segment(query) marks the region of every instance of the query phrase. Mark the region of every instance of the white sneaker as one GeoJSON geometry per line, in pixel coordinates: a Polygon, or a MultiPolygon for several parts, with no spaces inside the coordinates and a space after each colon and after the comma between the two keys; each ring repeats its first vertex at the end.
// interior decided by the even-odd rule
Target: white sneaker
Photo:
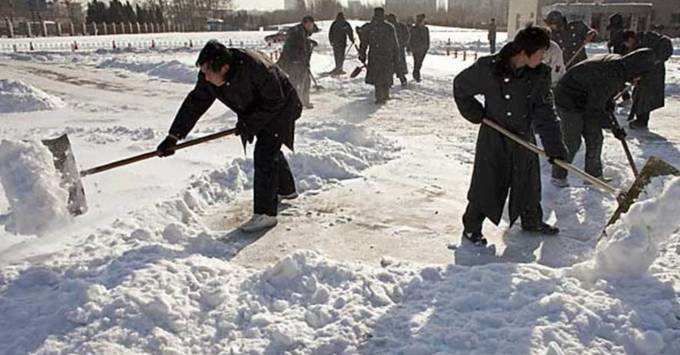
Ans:
{"type": "Polygon", "coordinates": [[[293,193],[287,195],[283,195],[279,194],[278,197],[279,201],[288,200],[293,200],[299,197],[299,195],[297,192],[293,192],[293,193]]]}
{"type": "Polygon", "coordinates": [[[550,181],[556,187],[561,188],[565,188],[571,186],[566,178],[562,179],[560,178],[556,178],[552,177],[550,181]]]}
{"type": "Polygon", "coordinates": [[[245,233],[252,233],[262,231],[276,226],[278,222],[277,217],[273,216],[269,216],[264,214],[254,214],[250,220],[239,227],[239,230],[245,233]]]}

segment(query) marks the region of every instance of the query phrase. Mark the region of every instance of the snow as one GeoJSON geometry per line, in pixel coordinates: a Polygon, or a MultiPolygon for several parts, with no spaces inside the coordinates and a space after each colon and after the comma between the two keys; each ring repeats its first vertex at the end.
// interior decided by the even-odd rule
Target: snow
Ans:
{"type": "Polygon", "coordinates": [[[42,90],[18,80],[0,79],[0,113],[25,112],[56,109],[64,106],[63,101],[58,97],[48,94],[42,90]]]}
{"type": "Polygon", "coordinates": [[[7,228],[21,234],[41,234],[68,222],[70,218],[67,207],[68,197],[68,192],[60,186],[60,176],[54,165],[52,156],[47,147],[38,141],[26,142],[4,140],[0,141],[0,178],[6,198],[9,203],[10,214],[7,223],[7,228]]]}
{"type": "Polygon", "coordinates": [[[589,268],[594,277],[604,278],[639,277],[646,273],[649,268],[657,258],[660,246],[671,234],[680,230],[680,223],[677,219],[677,203],[680,199],[680,178],[659,177],[652,180],[646,191],[647,199],[636,203],[631,208],[629,212],[624,215],[613,225],[608,227],[606,231],[607,237],[598,245],[593,262],[579,267],[589,268]]]}
{"type": "MultiPolygon", "coordinates": [[[[267,32],[129,35],[114,37],[122,49],[110,50],[111,36],[76,38],[84,49],[74,53],[59,48],[60,39],[31,39],[42,52],[2,54],[3,76],[59,97],[66,105],[44,111],[0,113],[0,135],[4,140],[0,162],[0,353],[259,353],[324,354],[332,353],[475,354],[680,354],[680,257],[680,233],[673,210],[680,183],[677,178],[655,180],[632,210],[607,230],[607,238],[598,245],[597,240],[618,203],[615,199],[572,178],[571,187],[561,190],[549,185],[549,163],[542,163],[545,218],[561,227],[560,237],[546,238],[529,235],[503,221],[498,228],[486,222],[483,230],[494,247],[484,250],[460,243],[460,220],[464,211],[478,128],[459,117],[451,96],[451,79],[472,62],[471,51],[486,51],[485,31],[432,28],[433,52],[425,61],[424,82],[393,90],[389,105],[374,107],[372,90],[359,79],[318,78],[324,90],[312,92],[313,110],[305,110],[296,127],[295,152],[286,151],[301,197],[281,204],[278,227],[265,233],[245,236],[234,228],[250,216],[252,201],[252,145],[245,153],[239,139],[232,137],[178,152],[173,157],[146,161],[83,179],[90,209],[86,215],[61,222],[58,180],[44,147],[34,139],[68,133],[80,169],[153,150],[166,133],[179,105],[196,80],[194,62],[201,42],[213,37],[272,52],[260,42],[267,32]],[[33,232],[17,234],[12,219],[20,214],[33,232]],[[444,56],[448,47],[468,51],[467,60],[444,56]],[[180,46],[193,38],[194,48],[169,49],[180,46]],[[160,48],[148,50],[152,37],[160,48]],[[23,205],[30,213],[16,214],[23,205]]],[[[680,132],[675,121],[680,103],[671,89],[680,83],[680,63],[675,56],[668,64],[668,106],[652,115],[652,132],[629,132],[632,155],[640,167],[652,154],[680,167],[680,132]]],[[[619,143],[607,133],[603,153],[607,173],[616,189],[625,190],[635,180],[619,143]]],[[[216,103],[198,123],[190,139],[232,128],[237,117],[216,103]]],[[[321,44],[312,60],[314,74],[330,70],[334,64],[325,33],[313,35],[321,44]]],[[[350,70],[358,63],[353,52],[344,67],[350,70]]],[[[0,46],[25,43],[26,39],[2,40],[0,46]]],[[[624,105],[618,116],[628,115],[624,105]]],[[[575,163],[583,166],[582,153],[575,163]]],[[[603,50],[592,45],[590,53],[603,50]]]]}

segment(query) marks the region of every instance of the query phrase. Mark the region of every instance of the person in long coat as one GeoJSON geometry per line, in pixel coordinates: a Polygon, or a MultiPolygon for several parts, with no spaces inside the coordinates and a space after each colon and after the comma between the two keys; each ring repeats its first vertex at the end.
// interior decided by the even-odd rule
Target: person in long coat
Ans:
{"type": "Polygon", "coordinates": [[[563,51],[564,61],[567,66],[567,70],[574,65],[586,59],[587,55],[585,48],[586,44],[593,41],[597,35],[597,31],[587,26],[584,22],[579,20],[568,22],[565,16],[559,11],[551,11],[546,17],[545,22],[550,28],[551,39],[557,43],[563,51]]]}
{"type": "Polygon", "coordinates": [[[612,53],[621,55],[625,55],[627,51],[624,44],[625,40],[624,35],[625,28],[624,19],[622,15],[618,13],[612,14],[609,19],[609,24],[606,29],[609,31],[609,39],[607,45],[609,53],[612,53]]]}
{"type": "Polygon", "coordinates": [[[395,74],[400,81],[402,86],[407,86],[407,79],[405,75],[408,74],[408,69],[406,59],[406,48],[408,45],[410,39],[410,35],[408,27],[406,24],[399,22],[395,14],[389,14],[387,17],[387,21],[394,26],[397,36],[399,47],[399,62],[397,66],[395,66],[395,74]]]}
{"type": "Polygon", "coordinates": [[[347,42],[348,39],[353,45],[355,41],[352,27],[346,20],[344,15],[341,11],[337,15],[329,30],[329,41],[333,50],[335,62],[335,67],[331,74],[343,74],[344,70],[343,68],[345,59],[347,42]]]}
{"type": "Polygon", "coordinates": [[[252,219],[240,227],[243,232],[255,232],[275,226],[277,222],[277,208],[279,199],[291,199],[297,197],[294,179],[289,166],[281,150],[283,144],[292,150],[294,146],[295,122],[300,116],[302,109],[301,103],[295,89],[286,75],[264,55],[256,51],[228,48],[214,40],[210,40],[200,52],[196,65],[200,67],[196,85],[184,100],[178,111],[166,137],[157,148],[158,155],[162,157],[174,154],[176,144],[188,135],[205,112],[218,100],[237,114],[237,132],[245,145],[257,138],[254,153],[254,211],[252,219]]]}
{"type": "Polygon", "coordinates": [[[425,58],[430,46],[430,36],[428,27],[425,24],[425,14],[421,14],[416,17],[416,22],[410,29],[410,38],[408,48],[412,53],[414,62],[413,77],[416,82],[421,82],[421,69],[425,58]]]}
{"type": "Polygon", "coordinates": [[[312,43],[309,38],[314,32],[315,26],[314,18],[310,16],[305,16],[300,24],[292,27],[287,31],[286,38],[282,51],[281,56],[276,64],[288,74],[298,93],[298,94],[306,108],[313,108],[310,99],[310,89],[311,85],[310,70],[310,65],[311,51],[313,48],[312,43]]]}
{"type": "MultiPolygon", "coordinates": [[[[566,149],[563,143],[558,119],[554,110],[551,89],[551,68],[542,63],[544,53],[550,46],[549,34],[542,28],[530,26],[518,32],[514,40],[508,43],[496,54],[480,58],[475,64],[461,72],[454,80],[454,98],[458,108],[464,118],[478,125],[485,118],[493,121],[530,142],[535,142],[535,131],[540,135],[543,146],[551,159],[563,159],[566,155],[566,149]],[[484,104],[477,99],[478,95],[484,95],[484,104]]],[[[486,240],[482,234],[482,223],[487,218],[497,225],[500,223],[506,201],[509,194],[509,216],[511,226],[520,216],[523,230],[544,234],[555,234],[559,232],[557,228],[544,223],[541,202],[541,188],[538,156],[487,125],[482,124],[478,134],[473,174],[468,195],[468,205],[463,218],[464,230],[463,237],[478,245],[486,245],[486,240]]]]}
{"type": "Polygon", "coordinates": [[[487,37],[489,42],[490,48],[490,53],[492,54],[496,52],[496,48],[497,28],[495,18],[492,18],[488,26],[488,33],[487,37]]]}
{"type": "Polygon", "coordinates": [[[656,60],[656,64],[653,70],[649,73],[643,76],[635,86],[633,94],[633,105],[631,109],[631,114],[636,118],[630,124],[630,129],[648,129],[648,125],[651,112],[665,106],[665,77],[666,73],[665,62],[670,59],[673,53],[673,47],[671,39],[654,31],[636,33],[632,31],[626,31],[624,34],[625,46],[629,51],[641,48],[649,48],[654,52],[656,60]]]}
{"type": "Polygon", "coordinates": [[[385,21],[385,14],[383,8],[375,8],[372,21],[362,26],[358,32],[360,36],[359,60],[367,65],[367,70],[365,82],[375,86],[375,95],[377,104],[385,104],[389,99],[389,92],[390,88],[393,84],[393,78],[395,70],[395,66],[399,65],[399,46],[395,29],[391,24],[385,21]]]}
{"type": "MultiPolygon", "coordinates": [[[[561,121],[564,138],[568,151],[567,161],[572,162],[581,145],[582,137],[586,144],[585,158],[585,171],[592,176],[603,179],[603,167],[601,157],[603,138],[602,128],[610,120],[615,106],[612,99],[625,88],[625,84],[633,82],[653,69],[655,61],[655,57],[651,50],[642,49],[623,56],[613,54],[597,55],[572,67],[559,81],[555,90],[555,103],[561,121]]],[[[567,179],[568,171],[553,165],[552,183],[559,187],[565,187],[569,185],[567,179]]],[[[625,132],[614,132],[617,138],[625,138],[625,132]]]]}

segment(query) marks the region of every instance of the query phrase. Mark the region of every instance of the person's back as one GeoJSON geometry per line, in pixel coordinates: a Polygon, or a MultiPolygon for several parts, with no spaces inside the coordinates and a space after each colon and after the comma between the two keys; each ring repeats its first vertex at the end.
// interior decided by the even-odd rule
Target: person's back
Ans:
{"type": "Polygon", "coordinates": [[[343,18],[336,18],[332,24],[329,30],[329,41],[332,47],[336,47],[338,46],[345,47],[347,43],[347,39],[353,42],[354,40],[351,25],[343,18]]]}
{"type": "Polygon", "coordinates": [[[555,105],[571,110],[585,111],[588,104],[588,97],[598,92],[608,93],[613,90],[608,87],[620,87],[625,83],[624,70],[620,60],[622,57],[616,54],[603,54],[594,56],[573,66],[561,79],[558,83],[555,90],[555,105]]]}

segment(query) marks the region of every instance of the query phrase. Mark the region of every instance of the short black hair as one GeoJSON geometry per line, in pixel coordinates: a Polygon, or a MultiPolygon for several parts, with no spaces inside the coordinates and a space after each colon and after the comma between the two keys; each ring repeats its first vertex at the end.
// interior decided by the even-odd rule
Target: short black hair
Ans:
{"type": "Polygon", "coordinates": [[[622,36],[624,41],[627,41],[632,38],[636,39],[637,37],[637,36],[636,32],[631,30],[626,30],[628,31],[624,31],[622,36]]]}
{"type": "Polygon", "coordinates": [[[302,23],[313,22],[315,22],[315,19],[310,15],[306,15],[308,16],[304,16],[302,20],[302,23]]]}
{"type": "Polygon", "coordinates": [[[542,49],[546,50],[550,48],[550,35],[544,28],[531,25],[528,25],[517,33],[513,41],[512,41],[517,53],[523,51],[530,56],[542,49]]]}
{"type": "Polygon", "coordinates": [[[214,71],[218,71],[226,64],[232,65],[233,61],[233,56],[230,50],[224,45],[218,41],[213,39],[208,41],[200,52],[195,66],[201,66],[206,63],[210,63],[210,68],[214,71]]]}

